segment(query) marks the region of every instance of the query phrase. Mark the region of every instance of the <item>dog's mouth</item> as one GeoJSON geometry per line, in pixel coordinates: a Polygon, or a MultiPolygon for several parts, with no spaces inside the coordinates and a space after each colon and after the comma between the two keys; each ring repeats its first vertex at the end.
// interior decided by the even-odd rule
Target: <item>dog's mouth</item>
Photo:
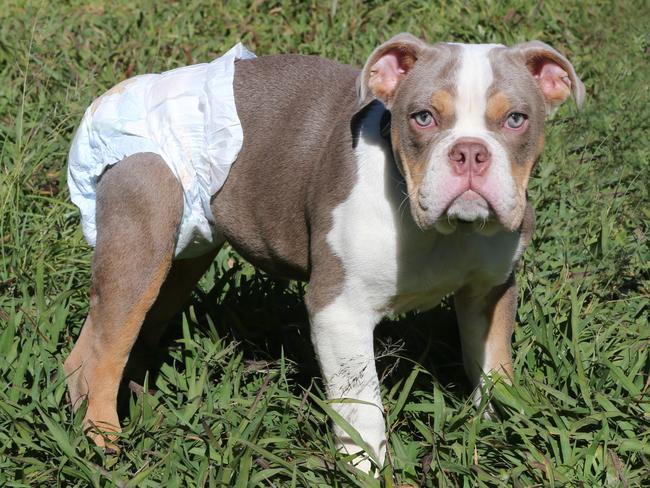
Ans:
{"type": "Polygon", "coordinates": [[[468,189],[452,201],[436,222],[434,227],[441,233],[448,234],[458,230],[473,232],[485,235],[493,234],[499,226],[499,222],[496,213],[487,200],[480,194],[472,189],[468,189]]]}
{"type": "Polygon", "coordinates": [[[411,199],[412,214],[417,226],[424,231],[432,229],[442,234],[451,234],[457,231],[488,236],[492,235],[501,230],[513,231],[520,221],[516,212],[517,208],[509,208],[513,205],[503,205],[500,193],[486,191],[468,185],[455,191],[448,191],[446,196],[444,190],[433,195],[419,194],[417,200],[411,199]]]}
{"type": "Polygon", "coordinates": [[[473,222],[477,220],[486,220],[493,214],[489,202],[479,193],[472,189],[468,189],[452,201],[447,208],[445,213],[449,219],[461,222],[473,222]]]}

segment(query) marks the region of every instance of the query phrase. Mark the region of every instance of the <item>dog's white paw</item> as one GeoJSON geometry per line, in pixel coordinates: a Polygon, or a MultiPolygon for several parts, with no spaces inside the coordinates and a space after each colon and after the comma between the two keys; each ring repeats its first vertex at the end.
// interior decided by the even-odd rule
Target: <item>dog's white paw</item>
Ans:
{"type": "Polygon", "coordinates": [[[385,459],[386,451],[386,441],[382,440],[375,446],[370,446],[374,451],[372,456],[362,448],[350,440],[343,442],[338,442],[337,447],[339,452],[350,455],[355,455],[350,462],[351,465],[365,473],[372,474],[375,478],[379,478],[379,473],[385,459]]]}

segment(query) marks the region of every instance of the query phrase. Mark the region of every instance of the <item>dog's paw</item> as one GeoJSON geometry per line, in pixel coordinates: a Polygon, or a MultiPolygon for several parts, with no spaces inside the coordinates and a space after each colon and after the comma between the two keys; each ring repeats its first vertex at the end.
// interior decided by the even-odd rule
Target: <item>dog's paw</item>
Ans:
{"type": "Polygon", "coordinates": [[[119,434],[121,432],[121,428],[107,423],[97,423],[85,418],[84,425],[84,432],[89,439],[95,443],[98,447],[103,448],[106,454],[117,455],[119,454],[121,450],[117,443],[119,434]]]}
{"type": "Polygon", "coordinates": [[[372,456],[359,446],[350,440],[346,442],[339,442],[337,445],[337,450],[343,454],[355,456],[349,461],[350,465],[359,470],[365,473],[373,475],[377,479],[383,464],[386,452],[386,442],[384,441],[379,445],[375,456],[372,456]],[[379,466],[376,462],[379,461],[379,466]]]}

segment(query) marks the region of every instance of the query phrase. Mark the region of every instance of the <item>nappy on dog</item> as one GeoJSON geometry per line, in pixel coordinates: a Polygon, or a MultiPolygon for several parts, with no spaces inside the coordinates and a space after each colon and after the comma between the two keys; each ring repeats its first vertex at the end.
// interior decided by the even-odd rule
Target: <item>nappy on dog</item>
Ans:
{"type": "Polygon", "coordinates": [[[243,133],[235,105],[233,86],[235,60],[254,58],[254,54],[239,43],[224,55],[209,63],[188,66],[157,74],[145,74],[125,80],[94,101],[86,111],[73,140],[68,159],[68,184],[72,201],[80,208],[84,237],[91,246],[95,246],[96,236],[95,209],[96,205],[96,186],[100,176],[106,168],[135,153],[150,152],[160,155],[183,187],[184,207],[175,252],[177,258],[199,256],[214,247],[215,241],[210,199],[222,186],[242,146],[243,133]]]}

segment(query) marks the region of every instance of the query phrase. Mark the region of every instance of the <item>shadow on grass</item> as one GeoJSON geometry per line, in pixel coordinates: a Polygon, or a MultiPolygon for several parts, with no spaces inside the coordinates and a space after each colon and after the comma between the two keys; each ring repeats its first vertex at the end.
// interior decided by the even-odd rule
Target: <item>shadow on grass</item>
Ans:
{"type": "MultiPolygon", "coordinates": [[[[120,413],[127,413],[130,381],[142,385],[146,370],[150,376],[150,384],[154,384],[156,376],[163,364],[172,362],[170,351],[180,337],[183,314],[188,317],[191,309],[196,320],[188,320],[191,332],[210,334],[209,321],[213,323],[218,335],[228,341],[237,341],[239,350],[244,354],[244,360],[251,369],[264,369],[268,363],[278,361],[282,355],[297,366],[289,372],[297,390],[309,387],[316,377],[320,382],[320,373],[310,339],[308,318],[304,303],[304,286],[298,283],[272,279],[259,271],[248,277],[240,276],[235,286],[234,279],[217,284],[207,293],[197,289],[193,294],[191,301],[175,317],[156,351],[147,350],[141,343],[137,344],[127,366],[120,393],[120,413]]],[[[384,319],[375,330],[375,346],[378,374],[382,383],[389,388],[409,375],[415,362],[431,373],[436,382],[449,391],[459,395],[469,395],[469,386],[463,370],[459,339],[454,311],[448,303],[442,305],[428,312],[384,319]]],[[[426,391],[432,389],[431,378],[421,374],[414,386],[426,391]]],[[[177,360],[174,367],[183,368],[177,360]]]]}

